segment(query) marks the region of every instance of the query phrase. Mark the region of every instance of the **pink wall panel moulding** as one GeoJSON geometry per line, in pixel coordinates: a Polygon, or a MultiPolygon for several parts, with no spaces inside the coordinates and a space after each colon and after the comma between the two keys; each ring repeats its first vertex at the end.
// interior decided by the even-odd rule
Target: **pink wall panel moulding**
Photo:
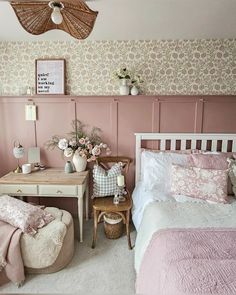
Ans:
{"type": "MultiPolygon", "coordinates": [[[[65,162],[59,150],[51,151],[45,150],[44,144],[54,134],[64,136],[71,131],[71,120],[77,118],[90,127],[96,126],[102,129],[102,139],[110,145],[113,155],[126,155],[134,158],[135,144],[134,132],[219,132],[232,133],[236,132],[236,97],[231,96],[140,96],[43,96],[21,97],[0,97],[0,157],[1,161],[0,170],[1,175],[13,169],[16,162],[12,155],[13,140],[19,139],[25,148],[34,146],[35,131],[33,122],[25,121],[24,108],[29,99],[38,106],[38,119],[36,123],[36,130],[37,142],[41,149],[43,162],[50,166],[63,167],[65,162]]],[[[63,200],[49,199],[48,204],[61,207],[75,213],[77,205],[70,199],[63,200]]],[[[133,163],[127,181],[129,189],[133,190],[134,180],[134,165],[133,163]]],[[[149,147],[156,147],[151,142],[149,147]]],[[[27,161],[26,157],[23,161],[27,161]]]]}

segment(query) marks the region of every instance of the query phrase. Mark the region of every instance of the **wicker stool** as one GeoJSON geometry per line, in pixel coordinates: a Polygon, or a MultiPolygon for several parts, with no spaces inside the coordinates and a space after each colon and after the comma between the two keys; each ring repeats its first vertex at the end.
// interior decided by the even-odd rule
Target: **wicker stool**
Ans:
{"type": "Polygon", "coordinates": [[[123,233],[123,221],[121,217],[117,214],[113,213],[106,213],[103,218],[104,218],[104,228],[105,234],[108,239],[118,239],[123,233]]]}

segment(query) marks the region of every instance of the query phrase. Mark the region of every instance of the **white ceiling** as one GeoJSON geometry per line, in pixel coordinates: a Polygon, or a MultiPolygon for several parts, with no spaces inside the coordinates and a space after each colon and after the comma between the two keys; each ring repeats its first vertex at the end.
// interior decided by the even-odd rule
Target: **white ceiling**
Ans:
{"type": "MultiPolygon", "coordinates": [[[[206,38],[236,38],[236,0],[93,0],[87,2],[89,7],[99,12],[94,29],[88,39],[93,40],[121,40],[154,39],[183,39],[206,38]]],[[[58,30],[48,32],[40,36],[33,36],[26,32],[20,25],[9,3],[0,0],[0,41],[14,41],[18,40],[23,41],[52,40],[74,40],[67,34],[58,30]]]]}

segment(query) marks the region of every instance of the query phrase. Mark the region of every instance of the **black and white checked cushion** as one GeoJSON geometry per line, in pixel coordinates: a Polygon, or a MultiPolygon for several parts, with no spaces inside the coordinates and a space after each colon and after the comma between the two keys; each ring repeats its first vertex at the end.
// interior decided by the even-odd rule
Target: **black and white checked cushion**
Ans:
{"type": "Polygon", "coordinates": [[[116,163],[108,170],[103,169],[101,166],[97,165],[94,166],[93,171],[93,185],[94,183],[93,190],[93,198],[96,197],[101,197],[110,196],[114,195],[118,193],[117,180],[117,176],[122,174],[122,163],[116,163]]]}

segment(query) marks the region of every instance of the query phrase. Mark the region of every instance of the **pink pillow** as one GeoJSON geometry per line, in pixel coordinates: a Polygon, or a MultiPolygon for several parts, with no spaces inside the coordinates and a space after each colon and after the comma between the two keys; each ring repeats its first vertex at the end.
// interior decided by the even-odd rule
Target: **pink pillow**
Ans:
{"type": "Polygon", "coordinates": [[[205,169],[212,169],[223,170],[227,170],[228,166],[227,157],[227,155],[223,154],[191,154],[190,159],[189,157],[190,162],[190,166],[192,166],[205,169]]]}
{"type": "Polygon", "coordinates": [[[46,225],[54,219],[52,215],[39,208],[30,204],[9,196],[5,195],[0,197],[0,220],[10,224],[16,228],[20,228],[23,232],[33,236],[36,234],[38,229],[46,225]]]}
{"type": "Polygon", "coordinates": [[[172,165],[172,173],[171,192],[176,195],[184,195],[209,201],[223,203],[227,203],[227,183],[228,175],[227,170],[205,169],[194,167],[185,167],[177,165],[172,165]]]}
{"type": "MultiPolygon", "coordinates": [[[[213,154],[209,152],[209,153],[192,154],[189,159],[189,165],[192,166],[205,169],[213,169],[224,170],[228,169],[228,164],[227,159],[229,155],[232,157],[233,153],[215,153],[213,154]]],[[[229,177],[228,178],[228,185],[227,194],[229,195],[233,195],[232,186],[232,184],[229,177]]]]}

